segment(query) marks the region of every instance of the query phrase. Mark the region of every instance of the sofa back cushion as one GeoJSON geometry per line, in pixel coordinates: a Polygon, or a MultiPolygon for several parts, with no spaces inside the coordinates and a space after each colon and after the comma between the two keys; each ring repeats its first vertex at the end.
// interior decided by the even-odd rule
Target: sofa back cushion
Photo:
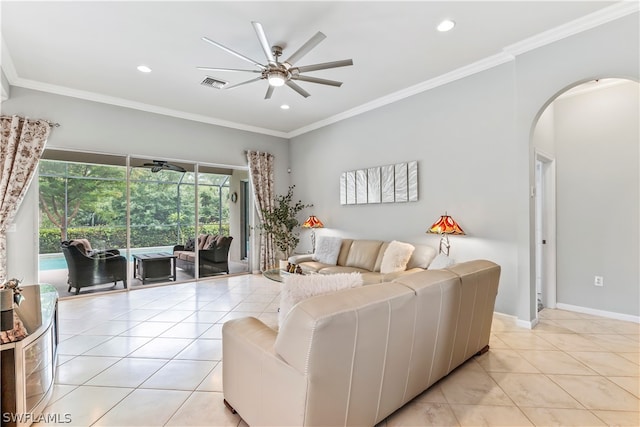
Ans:
{"type": "Polygon", "coordinates": [[[425,245],[414,245],[415,248],[412,255],[407,264],[407,269],[418,268],[427,269],[432,261],[433,261],[437,254],[437,250],[431,246],[425,245]]]}
{"type": "Polygon", "coordinates": [[[198,237],[198,249],[201,250],[202,250],[205,244],[208,237],[208,235],[206,234],[200,234],[198,237]]]}
{"type": "Polygon", "coordinates": [[[373,271],[383,242],[376,240],[354,240],[351,245],[346,261],[345,266],[350,267],[362,268],[366,270],[373,271]]]}
{"type": "Polygon", "coordinates": [[[347,260],[350,249],[352,244],[354,240],[352,239],[342,239],[341,247],[337,262],[337,265],[344,266],[346,265],[347,260]]]}
{"type": "Polygon", "coordinates": [[[203,246],[201,249],[206,250],[211,249],[215,247],[218,239],[219,237],[220,236],[216,235],[209,234],[207,237],[203,246]]]}

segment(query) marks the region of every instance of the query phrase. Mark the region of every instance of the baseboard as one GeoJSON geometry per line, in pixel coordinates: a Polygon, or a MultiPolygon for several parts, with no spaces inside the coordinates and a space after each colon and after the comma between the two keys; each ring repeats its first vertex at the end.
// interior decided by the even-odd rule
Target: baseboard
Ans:
{"type": "Polygon", "coordinates": [[[532,329],[536,326],[538,322],[537,318],[531,321],[527,321],[517,318],[517,316],[502,313],[494,311],[494,315],[510,319],[512,321],[516,324],[516,326],[528,329],[532,329]]]}
{"type": "Polygon", "coordinates": [[[607,311],[584,307],[576,306],[568,304],[561,303],[557,303],[555,308],[559,309],[576,312],[593,315],[619,320],[628,321],[636,323],[640,323],[640,316],[637,316],[607,311]]]}

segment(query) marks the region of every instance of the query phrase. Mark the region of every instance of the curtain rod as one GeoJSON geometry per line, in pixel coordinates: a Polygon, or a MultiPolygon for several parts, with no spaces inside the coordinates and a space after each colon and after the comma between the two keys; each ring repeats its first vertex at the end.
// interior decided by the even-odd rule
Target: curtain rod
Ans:
{"type": "MultiPolygon", "coordinates": [[[[60,127],[61,125],[59,123],[50,121],[49,120],[39,119],[49,124],[50,126],[55,127],[60,127]]],[[[7,115],[2,115],[2,118],[8,118],[13,116],[7,115]]],[[[24,117],[19,117],[21,120],[26,118],[24,117]]]]}

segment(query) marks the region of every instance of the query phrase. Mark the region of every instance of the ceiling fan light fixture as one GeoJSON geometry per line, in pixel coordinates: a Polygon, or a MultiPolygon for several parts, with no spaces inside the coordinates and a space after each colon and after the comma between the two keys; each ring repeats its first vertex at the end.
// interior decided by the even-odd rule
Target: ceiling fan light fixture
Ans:
{"type": "Polygon", "coordinates": [[[269,72],[268,77],[268,81],[271,86],[275,87],[279,87],[284,85],[286,80],[286,76],[283,72],[276,70],[274,70],[269,72]]]}

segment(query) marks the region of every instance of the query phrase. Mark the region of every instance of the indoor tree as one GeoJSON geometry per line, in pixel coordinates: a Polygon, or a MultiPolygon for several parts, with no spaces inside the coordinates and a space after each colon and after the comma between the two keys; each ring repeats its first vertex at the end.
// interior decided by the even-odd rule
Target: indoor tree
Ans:
{"type": "Polygon", "coordinates": [[[262,221],[261,228],[263,232],[271,235],[276,246],[286,259],[292,254],[299,242],[299,234],[296,230],[300,225],[296,215],[305,208],[312,207],[312,204],[303,204],[302,201],[293,202],[293,190],[295,186],[290,186],[286,195],[276,195],[271,209],[262,209],[262,221]]]}

